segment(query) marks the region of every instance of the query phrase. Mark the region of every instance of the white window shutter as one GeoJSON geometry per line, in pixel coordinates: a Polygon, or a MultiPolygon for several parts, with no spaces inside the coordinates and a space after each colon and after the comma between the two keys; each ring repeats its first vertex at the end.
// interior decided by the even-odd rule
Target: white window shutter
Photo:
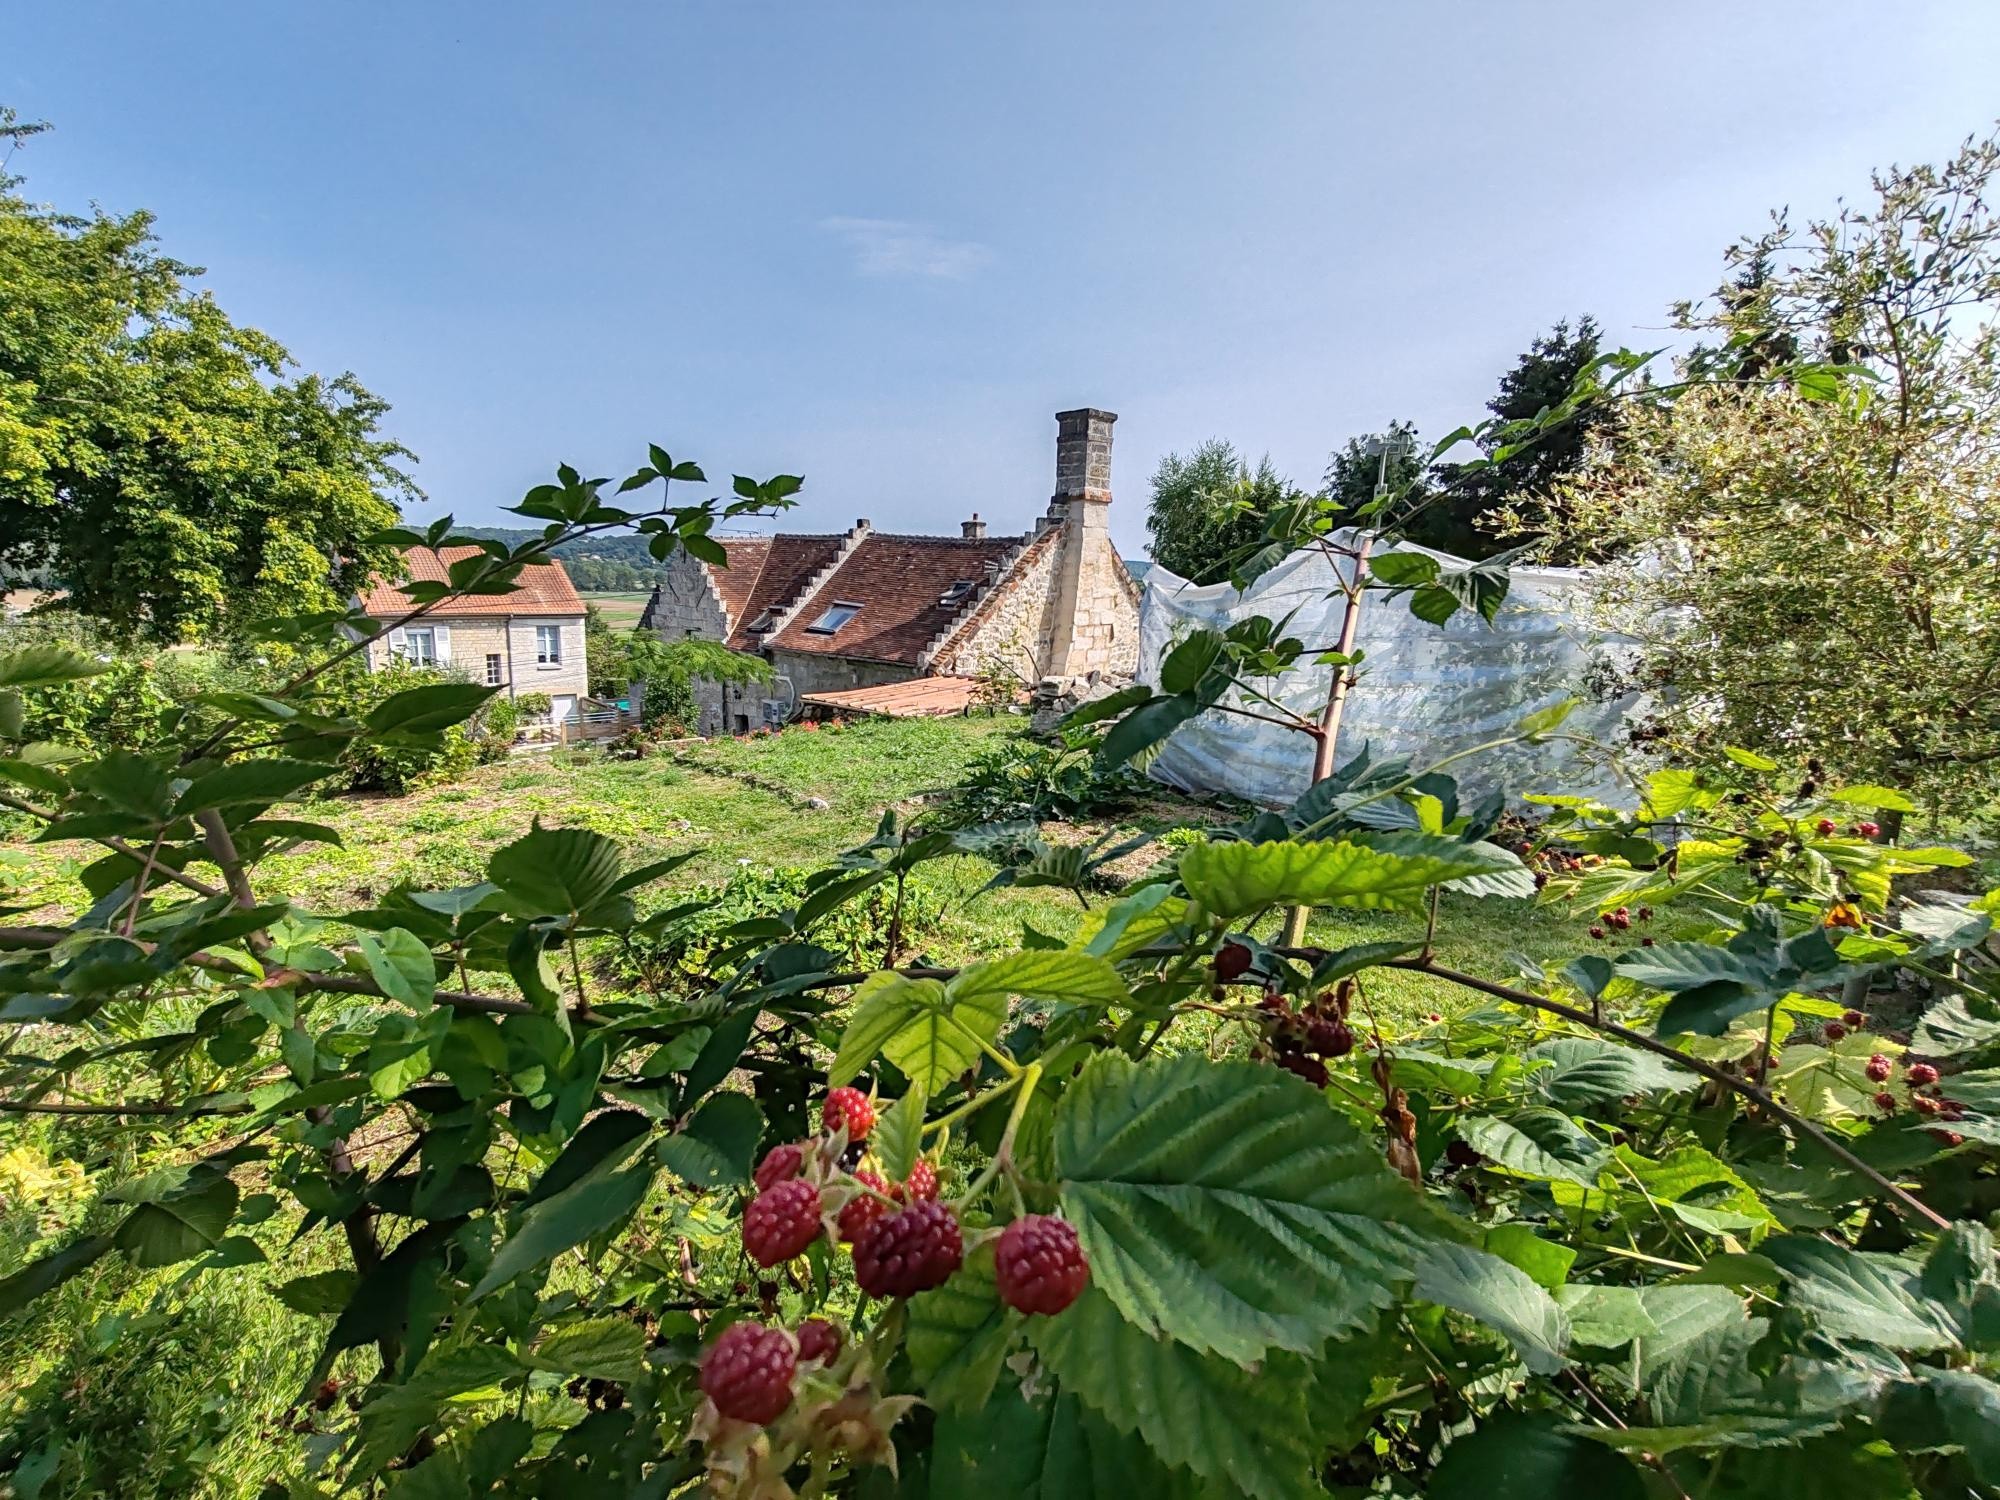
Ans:
{"type": "Polygon", "coordinates": [[[391,658],[407,655],[407,637],[404,629],[398,627],[387,632],[387,650],[391,658]]]}
{"type": "Polygon", "coordinates": [[[450,629],[448,625],[438,624],[433,627],[436,657],[439,665],[448,665],[452,659],[450,629]]]}

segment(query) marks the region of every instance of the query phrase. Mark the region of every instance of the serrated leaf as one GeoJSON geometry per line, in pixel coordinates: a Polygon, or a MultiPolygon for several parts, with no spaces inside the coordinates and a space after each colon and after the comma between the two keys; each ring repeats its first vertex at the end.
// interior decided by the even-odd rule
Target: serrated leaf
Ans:
{"type": "Polygon", "coordinates": [[[1560,1111],[1544,1109],[1521,1110],[1505,1119],[1489,1116],[1463,1118],[1456,1123],[1457,1134],[1493,1164],[1527,1177],[1574,1183],[1584,1188],[1594,1188],[1609,1153],[1581,1133],[1560,1111]]]}
{"type": "Polygon", "coordinates": [[[1492,861],[1480,846],[1439,839],[1440,851],[1407,857],[1343,840],[1338,842],[1280,843],[1211,842],[1191,847],[1181,857],[1179,875],[1190,896],[1217,916],[1230,921],[1280,905],[1339,905],[1366,908],[1416,909],[1431,886],[1491,868],[1492,861]]]}
{"type": "Polygon", "coordinates": [[[913,980],[886,970],[872,976],[860,987],[828,1080],[835,1086],[851,1081],[878,1056],[884,1056],[928,1095],[938,1093],[981,1058],[981,1049],[967,1031],[990,1043],[1006,1019],[1006,991],[984,990],[953,1004],[943,984],[931,979],[913,980]]]}
{"type": "Polygon", "coordinates": [[[1254,1373],[1226,1360],[1153,1336],[1123,1318],[1109,1297],[1093,1287],[1064,1313],[1031,1324],[1034,1345],[1063,1386],[1119,1431],[1137,1433],[1160,1459],[1210,1480],[1227,1481],[1261,1500],[1289,1500],[1318,1492],[1312,1478],[1314,1453],[1305,1419],[1303,1365],[1296,1359],[1274,1358],[1254,1373]]]}
{"type": "Polygon", "coordinates": [[[926,1105],[926,1094],[913,1084],[881,1117],[871,1137],[871,1147],[887,1180],[899,1184],[908,1176],[919,1153],[926,1105]]]}
{"type": "Polygon", "coordinates": [[[1641,1288],[1597,1285],[1566,1285],[1555,1288],[1553,1298],[1569,1319],[1572,1342],[1589,1348],[1619,1349],[1640,1338],[1657,1334],[1660,1327],[1646,1310],[1641,1288]]]}
{"type": "Polygon", "coordinates": [[[109,670],[111,663],[98,661],[96,657],[70,647],[54,644],[40,644],[0,653],[0,688],[15,689],[44,687],[96,675],[109,670]]]}
{"type": "Polygon", "coordinates": [[[112,1234],[113,1243],[142,1269],[178,1263],[212,1248],[225,1233],[238,1200],[238,1189],[228,1177],[216,1176],[197,1189],[139,1202],[112,1234]]]}
{"type": "Polygon", "coordinates": [[[661,1138],[657,1149],[662,1163],[692,1186],[711,1189],[748,1182],[764,1122],[759,1105],[745,1093],[718,1093],[708,1098],[695,1113],[683,1131],[661,1138]]]}
{"type": "Polygon", "coordinates": [[[291,796],[333,772],[333,765],[281,759],[258,759],[235,762],[195,779],[181,794],[175,805],[176,813],[185,815],[204,810],[276,802],[291,796]]]}
{"type": "Polygon", "coordinates": [[[998,1378],[1018,1321],[998,1296],[992,1245],[983,1245],[968,1256],[962,1269],[943,1286],[910,1299],[905,1347],[927,1402],[941,1411],[973,1411],[986,1403],[998,1378]]]}
{"type": "Polygon", "coordinates": [[[966,1496],[1015,1497],[1032,1500],[1125,1494],[1150,1500],[1231,1500],[1242,1492],[1163,1465],[1137,1437],[1119,1433],[1069,1394],[1040,1395],[1009,1387],[977,1411],[947,1411],[941,1415],[929,1453],[928,1485],[915,1475],[917,1489],[900,1489],[899,1494],[936,1500],[966,1496]]]}
{"type": "Polygon", "coordinates": [[[355,940],[373,979],[387,997],[421,1011],[428,1011],[434,1002],[436,987],[435,961],[426,945],[407,929],[393,928],[380,934],[361,932],[355,940]]]}
{"type": "Polygon", "coordinates": [[[643,1158],[621,1169],[611,1169],[612,1158],[598,1165],[572,1185],[524,1210],[512,1235],[496,1249],[488,1270],[470,1294],[475,1300],[591,1238],[621,1224],[642,1202],[656,1171],[652,1160],[643,1158]]]}
{"type": "Polygon", "coordinates": [[[1588,1496],[1593,1500],[1646,1500],[1646,1488],[1637,1469],[1619,1453],[1567,1431],[1553,1417],[1502,1412],[1450,1443],[1425,1489],[1427,1500],[1549,1500],[1553,1497],[1588,1496]]]}
{"type": "Polygon", "coordinates": [[[436,733],[468,719],[497,689],[457,681],[424,685],[399,691],[375,706],[364,720],[367,730],[376,737],[413,738],[436,733]]]}
{"type": "Polygon", "coordinates": [[[1003,1002],[1008,995],[1057,1003],[1116,1005],[1130,1004],[1129,988],[1108,959],[1068,949],[1023,952],[964,968],[945,988],[953,1003],[982,1002],[994,997],[1003,1002]]]}
{"type": "Polygon", "coordinates": [[[1975,1477],[1987,1486],[2000,1486],[2000,1385],[1968,1370],[1925,1370],[1918,1379],[1898,1382],[1886,1393],[1883,1409],[1884,1430],[1893,1431],[1899,1448],[1917,1451],[1962,1450],[1975,1477]]]}
{"type": "Polygon", "coordinates": [[[1523,1056],[1526,1062],[1545,1064],[1530,1074],[1530,1087],[1557,1106],[1569,1109],[1661,1090],[1684,1091],[1700,1084],[1699,1075],[1677,1068],[1656,1056],[1602,1038],[1557,1038],[1529,1049],[1523,1056]]]}
{"type": "Polygon", "coordinates": [[[498,887],[511,909],[524,916],[567,916],[574,920],[595,920],[599,906],[620,896],[621,858],[616,843],[604,835],[585,829],[548,829],[536,824],[529,833],[495,851],[487,863],[486,880],[498,887]]]}
{"type": "Polygon", "coordinates": [[[1783,1272],[1790,1290],[1790,1303],[1835,1337],[1852,1337],[1896,1349],[1918,1352],[1958,1346],[1958,1339],[1947,1312],[1923,1295],[1917,1268],[1892,1255],[1851,1250],[1811,1236],[1784,1235],[1767,1238],[1760,1251],[1783,1272]]]}
{"type": "Polygon", "coordinates": [[[1413,1296],[1463,1314],[1507,1339],[1530,1370],[1545,1375],[1561,1371],[1570,1334],[1569,1320],[1549,1294],[1522,1270],[1495,1254],[1461,1245],[1441,1243],[1430,1246],[1418,1264],[1413,1296]]]}
{"type": "Polygon", "coordinates": [[[10,1316],[33,1300],[80,1273],[113,1248],[113,1240],[108,1236],[97,1235],[80,1239],[24,1266],[0,1280],[0,1316],[10,1316]]]}
{"type": "Polygon", "coordinates": [[[350,1268],[336,1268],[294,1278],[269,1289],[274,1298],[293,1311],[309,1317],[338,1314],[351,1300],[360,1283],[357,1274],[350,1268]]]}
{"type": "Polygon", "coordinates": [[[567,1375],[630,1382],[645,1378],[647,1337],[643,1327],[628,1318],[598,1318],[553,1329],[525,1358],[531,1367],[567,1375]]]}
{"type": "Polygon", "coordinates": [[[2000,1039],[2000,1021],[1973,1015],[1963,995],[1953,995],[1934,1005],[1924,1014],[1911,1040],[1912,1051],[1929,1056],[1950,1056],[1982,1047],[2000,1039]]]}
{"type": "Polygon", "coordinates": [[[1421,1200],[1384,1163],[1378,1148],[1327,1107],[1316,1090],[1288,1073],[1239,1061],[1212,1064],[1200,1053],[1137,1064],[1110,1053],[1099,1056],[1064,1094],[1056,1111],[1053,1147],[1064,1215],[1077,1229],[1098,1286],[1139,1328],[1246,1363],[1274,1346],[1307,1353],[1326,1339],[1367,1328],[1414,1273],[1423,1219],[1421,1200]]]}

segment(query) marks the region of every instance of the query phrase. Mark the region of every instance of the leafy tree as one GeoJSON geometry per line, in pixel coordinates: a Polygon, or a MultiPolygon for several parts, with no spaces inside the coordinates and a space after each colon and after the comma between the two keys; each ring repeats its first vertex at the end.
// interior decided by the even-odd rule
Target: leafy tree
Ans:
{"type": "Polygon", "coordinates": [[[644,683],[642,716],[648,726],[663,723],[693,724],[699,710],[694,696],[701,685],[732,686],[766,685],[774,680],[773,668],[761,657],[731,650],[719,642],[698,638],[664,641],[651,634],[633,634],[629,642],[632,677],[644,683]]]}
{"type": "Polygon", "coordinates": [[[632,633],[613,629],[598,606],[587,603],[585,621],[586,658],[588,673],[588,690],[594,697],[615,698],[625,692],[634,675],[631,658],[632,633]]]}
{"type": "Polygon", "coordinates": [[[2000,669],[2000,595],[1994,590],[1992,539],[2000,530],[2000,223],[1989,203],[2000,147],[1992,139],[1970,142],[1947,164],[1878,174],[1874,202],[1795,232],[1783,217],[1734,256],[1751,273],[1715,306],[1681,309],[1681,322],[1710,341],[1701,362],[1738,359],[1736,380],[1628,407],[1612,441],[1563,490],[1552,550],[1622,554],[1602,575],[1606,617],[1643,643],[1646,680],[1672,689],[1662,709],[1666,729],[1689,742],[1738,744],[1773,755],[1812,755],[1842,776],[1893,785],[1934,808],[1970,809],[2000,786],[2000,715],[1992,704],[2000,669]],[[1772,350],[1800,349],[1844,366],[1795,381],[1769,378],[1772,350]]]}
{"type": "Polygon", "coordinates": [[[1379,487],[1399,497],[1383,516],[1380,524],[1395,525],[1410,542],[1452,552],[1453,533],[1428,523],[1435,512],[1435,492],[1430,482],[1427,458],[1412,422],[1394,421],[1385,433],[1351,439],[1330,457],[1321,492],[1328,503],[1327,518],[1334,525],[1378,525],[1363,510],[1376,500],[1379,487]],[[1387,442],[1388,454],[1369,450],[1370,443],[1387,442]]]}
{"type": "Polygon", "coordinates": [[[1151,555],[1156,562],[1192,582],[1206,585],[1228,576],[1232,560],[1256,544],[1273,509],[1298,498],[1299,492],[1278,474],[1267,455],[1253,471],[1228,441],[1217,438],[1204,442],[1186,456],[1171,452],[1161,460],[1152,478],[1147,525],[1152,534],[1151,555]]]}
{"type": "MultiPolygon", "coordinates": [[[[16,193],[20,178],[0,183],[0,444],[0,578],[48,573],[69,590],[72,605],[120,631],[174,644],[274,614],[331,607],[388,557],[368,539],[396,519],[396,499],[416,493],[397,464],[408,453],[377,435],[387,406],[352,378],[289,374],[291,359],[275,339],[232,322],[211,296],[189,285],[199,270],[157,253],[148,213],[81,217],[42,209],[16,193]]],[[[37,129],[0,110],[0,139],[18,145],[37,129]]]]}

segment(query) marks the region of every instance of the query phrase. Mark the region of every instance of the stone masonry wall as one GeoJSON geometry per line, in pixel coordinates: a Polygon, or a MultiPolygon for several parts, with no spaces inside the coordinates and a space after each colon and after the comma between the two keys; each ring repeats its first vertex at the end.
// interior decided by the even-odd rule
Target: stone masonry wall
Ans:
{"type": "Polygon", "coordinates": [[[976,676],[995,668],[1034,683],[1043,674],[1049,655],[1061,555],[1060,537],[1023,561],[976,624],[931,665],[937,673],[976,676]]]}
{"type": "Polygon", "coordinates": [[[728,623],[719,599],[703,565],[678,548],[663,571],[659,588],[652,605],[651,624],[664,641],[681,640],[692,636],[718,641],[727,639],[728,623]]]}

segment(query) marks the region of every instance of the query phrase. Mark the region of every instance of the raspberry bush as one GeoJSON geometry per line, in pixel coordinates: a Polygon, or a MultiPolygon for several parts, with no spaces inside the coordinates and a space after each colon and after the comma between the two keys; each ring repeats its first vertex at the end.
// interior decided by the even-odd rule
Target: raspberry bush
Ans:
{"type": "MultiPolygon", "coordinates": [[[[269,853],[328,835],[286,809],[357,742],[419,747],[479,709],[484,687],[427,683],[350,719],[316,697],[317,665],[272,698],[219,694],[179,725],[177,749],[66,757],[23,736],[31,697],[94,673],[94,661],[44,648],[0,656],[0,804],[53,836],[95,844],[87,906],[0,925],[0,1112],[60,1119],[99,1194],[91,1208],[53,1218],[37,1258],[0,1274],[0,1317],[97,1266],[246,1279],[288,1309],[320,1352],[287,1431],[277,1495],[923,1497],[977,1494],[1482,1497],[1966,1496],[2000,1488],[2000,1287],[1990,1230],[2000,1130],[2000,987],[1990,950],[1993,895],[1966,888],[1965,854],[1859,833],[1905,800],[1741,751],[1709,765],[1639,767],[1635,804],[1617,807],[1540,784],[1462,798],[1457,766],[1353,759],[1294,803],[1173,843],[1148,875],[1100,897],[1105,850],[1048,848],[1015,827],[942,830],[895,819],[772,907],[704,932],[702,968],[628,963],[687,914],[672,860],[630,868],[614,839],[578,828],[530,827],[461,890],[392,890],[354,911],[303,911],[262,874],[269,853]],[[1063,886],[1091,908],[1072,943],[1038,935],[954,970],[905,949],[891,919],[865,972],[818,936],[925,862],[973,854],[996,861],[995,883],[1063,886]],[[1543,903],[1574,920],[1575,958],[1504,978],[1455,972],[1434,957],[1441,897],[1543,903]],[[1333,905],[1381,913],[1381,938],[1337,951],[1281,940],[1287,910],[1333,905]],[[1463,1011],[1401,1017],[1379,1003],[1388,969],[1462,988],[1463,1011]],[[127,1171],[121,1143],[142,1130],[171,1154],[160,1170],[127,1171]]],[[[495,542],[417,601],[506,589],[520,566],[563,539],[619,524],[706,558],[715,522],[784,504],[797,482],[736,480],[736,499],[626,511],[617,495],[703,478],[658,449],[617,491],[567,470],[522,503],[547,537],[519,550],[495,542]]],[[[1077,715],[1112,766],[1305,652],[1270,621],[1183,641],[1162,680],[1077,715]]],[[[52,1461],[42,1434],[5,1428],[0,1459],[19,1493],[52,1461]]],[[[351,650],[354,616],[284,622],[322,665],[351,650]]],[[[1557,706],[1495,738],[1507,764],[1565,736],[1557,706]]],[[[1505,578],[1492,573],[1414,586],[1482,599],[1505,578]]]]}

